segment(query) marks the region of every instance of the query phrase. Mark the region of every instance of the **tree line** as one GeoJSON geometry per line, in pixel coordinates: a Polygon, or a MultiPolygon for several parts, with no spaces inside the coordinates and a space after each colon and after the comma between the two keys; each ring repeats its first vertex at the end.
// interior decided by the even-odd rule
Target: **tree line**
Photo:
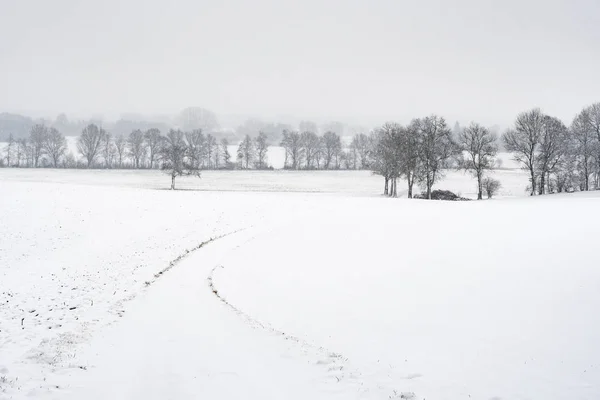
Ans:
{"type": "Polygon", "coordinates": [[[336,132],[328,131],[321,136],[317,135],[314,131],[298,131],[284,130],[280,144],[285,150],[284,168],[289,169],[325,170],[332,169],[369,169],[371,160],[369,158],[371,142],[369,136],[363,133],[354,135],[349,146],[343,146],[342,139],[336,132]]]}
{"type": "MultiPolygon", "coordinates": [[[[499,148],[498,136],[477,122],[455,132],[451,130],[443,117],[435,115],[415,119],[406,125],[388,122],[366,134],[356,134],[346,147],[337,132],[327,131],[321,136],[311,130],[297,131],[284,128],[280,144],[285,152],[284,168],[297,170],[368,169],[384,178],[384,194],[396,197],[398,179],[405,179],[409,199],[414,196],[415,185],[423,189],[422,197],[431,198],[433,187],[443,179],[446,172],[453,169],[468,171],[476,181],[478,200],[486,193],[490,198],[499,188],[501,184],[488,173],[496,167],[499,148]]],[[[143,168],[177,170],[173,178],[180,175],[206,169],[269,169],[267,155],[269,136],[260,130],[254,138],[247,133],[238,146],[235,162],[231,160],[228,140],[203,133],[202,129],[193,129],[188,131],[170,130],[163,136],[158,129],[134,130],[127,136],[119,135],[115,137],[96,124],[90,124],[84,128],[77,140],[77,150],[82,158],[78,160],[68,151],[65,136],[55,128],[37,124],[32,127],[28,138],[15,140],[10,135],[1,160],[4,165],[14,167],[119,168],[143,168]]],[[[600,102],[581,109],[568,127],[556,117],[547,115],[537,108],[519,114],[511,127],[500,138],[504,147],[528,174],[530,195],[600,189],[600,102]]]]}
{"type": "MultiPolygon", "coordinates": [[[[497,166],[498,137],[483,126],[475,122],[453,135],[443,117],[432,115],[424,118],[415,119],[405,126],[397,123],[387,123],[373,131],[369,137],[369,144],[366,159],[374,173],[384,176],[384,195],[397,196],[397,181],[400,177],[406,180],[409,198],[413,197],[413,187],[416,182],[424,191],[423,197],[430,198],[433,186],[441,180],[448,169],[468,170],[476,180],[478,199],[486,192],[489,198],[500,188],[500,182],[488,176],[488,172],[497,166]]],[[[528,190],[531,195],[600,189],[600,102],[584,108],[574,119],[568,127],[557,118],[545,114],[538,108],[520,113],[516,118],[513,126],[502,135],[501,140],[505,148],[528,174],[529,178],[528,190]]]]}
{"type": "MultiPolygon", "coordinates": [[[[36,124],[31,128],[29,137],[16,140],[10,134],[1,159],[5,166],[14,167],[97,168],[120,168],[151,169],[160,168],[161,154],[167,138],[157,128],[151,128],[144,131],[138,129],[134,130],[127,136],[122,135],[114,136],[96,124],[89,124],[82,131],[76,142],[77,151],[81,157],[77,159],[69,150],[65,136],[54,127],[49,128],[41,124],[36,124]]],[[[198,167],[202,169],[234,168],[228,148],[229,142],[224,138],[219,141],[211,134],[204,134],[200,128],[183,133],[188,150],[198,162],[198,167]]]]}

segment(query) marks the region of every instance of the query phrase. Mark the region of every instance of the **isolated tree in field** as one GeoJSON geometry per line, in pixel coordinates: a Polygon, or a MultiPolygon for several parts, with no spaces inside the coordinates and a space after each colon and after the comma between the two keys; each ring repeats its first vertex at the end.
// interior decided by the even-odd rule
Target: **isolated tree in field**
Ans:
{"type": "Polygon", "coordinates": [[[120,135],[118,136],[117,136],[114,143],[118,159],[118,163],[120,169],[123,165],[123,156],[124,158],[127,142],[123,136],[124,135],[120,135]]]}
{"type": "Polygon", "coordinates": [[[206,150],[206,138],[201,129],[195,129],[191,131],[184,134],[186,143],[188,147],[188,155],[191,163],[194,167],[199,169],[202,167],[205,156],[206,150]]]}
{"type": "Polygon", "coordinates": [[[488,199],[492,198],[498,192],[501,187],[501,183],[497,180],[490,177],[487,177],[483,180],[482,185],[484,190],[486,194],[488,199]]]}
{"type": "Polygon", "coordinates": [[[281,145],[285,150],[285,166],[294,169],[298,169],[301,163],[303,150],[301,137],[298,132],[284,130],[281,145]]]}
{"type": "Polygon", "coordinates": [[[160,152],[160,147],[162,143],[162,139],[161,135],[160,130],[155,128],[151,128],[146,131],[144,135],[145,144],[147,149],[150,165],[150,169],[154,168],[156,160],[160,152]]]}
{"type": "Polygon", "coordinates": [[[90,168],[96,159],[100,152],[104,136],[106,133],[103,129],[94,124],[91,124],[84,128],[77,142],[77,147],[79,152],[86,160],[88,168],[90,168]]]}
{"type": "Polygon", "coordinates": [[[127,142],[127,148],[133,162],[134,169],[140,168],[140,162],[143,156],[145,151],[144,144],[144,135],[142,131],[138,129],[132,131],[129,135],[127,142]]]}
{"type": "Polygon", "coordinates": [[[175,189],[176,178],[180,176],[187,176],[192,175],[200,177],[200,169],[198,163],[192,163],[189,154],[189,148],[186,142],[184,133],[179,130],[173,130],[171,129],[163,140],[163,144],[161,147],[162,170],[171,176],[171,190],[175,189]]]}
{"type": "Polygon", "coordinates": [[[508,130],[503,136],[502,140],[507,151],[513,153],[513,159],[521,164],[525,170],[529,171],[531,188],[531,195],[535,195],[537,176],[536,165],[537,167],[537,153],[544,123],[544,115],[540,109],[534,109],[518,115],[513,129],[508,130]]]}
{"type": "Polygon", "coordinates": [[[306,169],[312,169],[314,166],[316,152],[318,151],[319,147],[319,137],[314,132],[310,131],[304,131],[300,136],[302,152],[304,156],[306,164],[305,165],[306,169]]]}
{"type": "Polygon", "coordinates": [[[239,145],[237,151],[237,158],[241,168],[248,169],[252,163],[255,157],[256,153],[253,141],[249,134],[245,136],[245,137],[239,145]]]}
{"type": "Polygon", "coordinates": [[[422,172],[420,179],[426,190],[427,199],[431,199],[431,193],[433,185],[443,177],[443,169],[447,167],[450,159],[457,152],[457,147],[453,140],[451,131],[448,127],[444,118],[436,115],[432,115],[421,120],[419,124],[419,153],[422,172]]]}
{"type": "Polygon", "coordinates": [[[458,143],[461,151],[461,155],[459,159],[459,166],[463,169],[471,173],[477,180],[478,194],[476,199],[481,200],[483,193],[483,183],[485,171],[493,169],[495,164],[495,158],[498,152],[497,137],[486,128],[476,123],[472,123],[470,126],[457,133],[458,143]]]}
{"type": "MultiPolygon", "coordinates": [[[[206,150],[207,166],[208,168],[212,168],[213,161],[213,157],[214,159],[217,152],[218,154],[218,144],[216,139],[212,134],[208,134],[206,137],[206,150]]],[[[218,162],[218,161],[214,163],[215,166],[218,162]]]]}
{"type": "Polygon", "coordinates": [[[581,190],[587,191],[590,190],[590,176],[592,175],[594,167],[594,156],[596,153],[596,148],[597,144],[592,126],[590,113],[588,109],[584,109],[576,116],[571,125],[571,134],[574,145],[574,152],[576,159],[576,164],[581,176],[581,190]]]}
{"type": "Polygon", "coordinates": [[[550,186],[550,174],[556,171],[557,166],[566,155],[568,150],[568,131],[565,125],[559,119],[545,115],[543,121],[542,130],[540,135],[539,150],[537,157],[537,169],[539,176],[538,194],[543,195],[546,191],[546,185],[550,186]]]}
{"type": "Polygon", "coordinates": [[[261,131],[258,135],[255,140],[256,160],[256,165],[257,169],[263,169],[267,167],[267,163],[268,141],[267,135],[261,131]]]}
{"type": "Polygon", "coordinates": [[[43,147],[45,152],[48,156],[52,162],[53,167],[56,168],[58,167],[60,160],[64,155],[67,149],[67,142],[65,137],[56,129],[52,127],[47,132],[43,147]]]}
{"type": "Polygon", "coordinates": [[[32,154],[33,166],[38,168],[40,158],[41,158],[44,152],[44,146],[48,133],[47,127],[41,124],[37,124],[32,127],[30,131],[29,142],[31,148],[32,154]]]}
{"type": "Polygon", "coordinates": [[[103,138],[101,148],[101,155],[104,160],[104,164],[105,168],[112,168],[115,158],[117,154],[117,150],[112,135],[106,133],[103,138]]]}
{"type": "Polygon", "coordinates": [[[222,138],[220,143],[221,153],[222,160],[225,168],[229,168],[230,166],[230,162],[231,156],[228,147],[229,147],[229,143],[227,139],[226,138],[222,138]]]}
{"type": "Polygon", "coordinates": [[[7,144],[5,148],[5,157],[7,161],[7,165],[8,167],[12,166],[11,161],[12,156],[15,149],[16,143],[14,139],[12,132],[8,137],[7,144]]]}
{"type": "Polygon", "coordinates": [[[340,153],[342,149],[341,139],[339,135],[331,131],[327,131],[323,136],[323,150],[324,166],[322,166],[326,169],[330,169],[334,161],[338,158],[340,153]]]}

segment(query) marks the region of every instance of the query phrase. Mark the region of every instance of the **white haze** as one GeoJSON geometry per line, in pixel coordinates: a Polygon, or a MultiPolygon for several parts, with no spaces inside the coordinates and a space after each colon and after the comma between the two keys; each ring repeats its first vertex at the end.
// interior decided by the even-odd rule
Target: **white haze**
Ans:
{"type": "Polygon", "coordinates": [[[172,114],[188,106],[201,106],[222,114],[254,115],[265,118],[293,117],[338,120],[370,124],[393,118],[403,120],[436,112],[451,120],[509,124],[517,112],[537,106],[567,122],[585,105],[598,100],[600,56],[600,3],[592,0],[566,1],[432,1],[408,2],[393,0],[358,1],[354,0],[251,1],[184,0],[165,2],[149,0],[86,2],[74,0],[3,0],[0,9],[0,110],[50,116],[59,114],[117,116],[124,112],[172,114]]]}

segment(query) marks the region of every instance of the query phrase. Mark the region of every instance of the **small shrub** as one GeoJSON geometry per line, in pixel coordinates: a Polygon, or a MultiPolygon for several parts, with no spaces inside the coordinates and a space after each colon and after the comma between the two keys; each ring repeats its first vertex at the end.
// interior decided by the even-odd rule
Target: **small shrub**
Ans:
{"type": "Polygon", "coordinates": [[[501,187],[501,183],[498,180],[488,177],[484,179],[482,183],[484,191],[486,194],[488,199],[492,198],[493,196],[497,194],[497,193],[501,187]]]}
{"type": "MultiPolygon", "coordinates": [[[[431,193],[431,199],[434,200],[457,201],[465,201],[471,199],[464,198],[448,190],[433,190],[431,193]]],[[[419,195],[415,195],[414,197],[420,199],[427,199],[427,194],[423,192],[419,195]]]]}

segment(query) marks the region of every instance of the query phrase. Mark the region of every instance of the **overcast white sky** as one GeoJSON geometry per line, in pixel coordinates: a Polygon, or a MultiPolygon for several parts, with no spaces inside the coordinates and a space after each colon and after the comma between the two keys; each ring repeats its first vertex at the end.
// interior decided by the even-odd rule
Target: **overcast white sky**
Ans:
{"type": "Polygon", "coordinates": [[[115,115],[121,112],[173,113],[187,106],[203,106],[219,113],[252,114],[268,117],[283,114],[304,118],[351,119],[369,121],[397,118],[402,121],[436,112],[454,120],[509,124],[517,112],[537,106],[568,121],[583,106],[600,100],[600,0],[551,1],[495,1],[473,0],[451,1],[355,0],[203,0],[108,0],[98,1],[54,0],[0,0],[0,110],[53,115],[59,112],[115,115]]]}

